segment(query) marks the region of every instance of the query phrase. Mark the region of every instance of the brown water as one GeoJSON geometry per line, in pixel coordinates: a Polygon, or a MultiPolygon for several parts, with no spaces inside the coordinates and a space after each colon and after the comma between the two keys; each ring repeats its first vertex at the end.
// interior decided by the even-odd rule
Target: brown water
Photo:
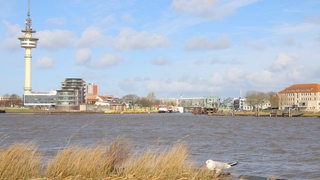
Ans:
{"type": "Polygon", "coordinates": [[[208,158],[223,161],[239,161],[238,165],[229,170],[235,177],[244,174],[268,177],[272,176],[289,179],[320,179],[320,118],[279,118],[259,117],[220,117],[185,114],[157,114],[123,115],[88,114],[64,114],[48,115],[14,114],[0,114],[0,146],[5,147],[18,142],[32,142],[39,146],[39,150],[49,158],[61,148],[75,144],[87,146],[96,144],[102,141],[109,142],[118,137],[124,137],[130,139],[136,150],[142,151],[149,147],[167,147],[181,141],[189,145],[192,157],[197,163],[200,168],[208,158]]]}

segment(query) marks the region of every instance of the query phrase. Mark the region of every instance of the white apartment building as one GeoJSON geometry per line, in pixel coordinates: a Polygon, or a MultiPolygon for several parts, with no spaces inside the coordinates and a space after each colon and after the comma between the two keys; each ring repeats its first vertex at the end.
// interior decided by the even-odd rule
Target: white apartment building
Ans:
{"type": "Polygon", "coordinates": [[[315,112],[320,111],[320,84],[295,84],[291,86],[286,88],[278,93],[279,97],[279,107],[282,111],[283,110],[290,108],[299,108],[300,110],[309,111],[313,111],[315,112]]]}

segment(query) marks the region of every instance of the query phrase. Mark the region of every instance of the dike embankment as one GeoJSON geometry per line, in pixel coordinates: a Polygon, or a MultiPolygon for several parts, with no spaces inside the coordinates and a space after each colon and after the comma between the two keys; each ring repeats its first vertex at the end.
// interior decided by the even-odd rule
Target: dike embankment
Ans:
{"type": "Polygon", "coordinates": [[[7,108],[9,109],[4,109],[5,113],[16,113],[35,114],[145,114],[158,113],[158,111],[156,110],[132,110],[118,111],[114,110],[100,111],[88,111],[70,110],[66,111],[58,110],[53,110],[35,109],[17,108],[7,108]]]}
{"type": "MultiPolygon", "coordinates": [[[[214,113],[208,113],[209,116],[247,116],[264,117],[288,117],[288,114],[284,113],[280,111],[275,114],[273,112],[269,111],[254,112],[248,111],[240,111],[236,112],[232,112],[214,113]]],[[[320,117],[320,112],[312,113],[314,112],[295,112],[291,114],[290,117],[320,117]]]]}
{"type": "MultiPolygon", "coordinates": [[[[132,110],[118,111],[114,110],[100,111],[87,111],[71,110],[67,111],[55,110],[33,109],[21,108],[4,108],[6,109],[1,109],[4,110],[6,114],[7,113],[16,113],[37,114],[147,114],[158,113],[158,111],[156,110],[152,110],[142,109],[132,110]]],[[[271,111],[252,112],[246,111],[238,111],[237,112],[233,112],[211,113],[205,114],[203,115],[216,116],[245,116],[266,117],[288,117],[285,113],[283,116],[282,112],[278,112],[275,116],[271,111]]],[[[320,112],[299,112],[297,113],[293,113],[291,117],[320,117],[320,112]]]]}

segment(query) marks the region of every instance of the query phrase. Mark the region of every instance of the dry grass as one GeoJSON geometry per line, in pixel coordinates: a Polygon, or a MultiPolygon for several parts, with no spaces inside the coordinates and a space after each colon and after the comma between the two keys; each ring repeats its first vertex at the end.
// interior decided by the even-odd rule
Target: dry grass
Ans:
{"type": "Polygon", "coordinates": [[[1,151],[0,160],[0,179],[27,179],[32,178],[39,177],[41,172],[41,156],[37,153],[37,149],[34,145],[28,144],[15,144],[1,151]]]}
{"type": "Polygon", "coordinates": [[[38,178],[47,179],[224,179],[229,176],[217,177],[213,172],[203,168],[195,168],[188,154],[188,147],[184,144],[178,143],[169,149],[161,150],[152,150],[150,149],[143,153],[139,154],[129,154],[130,147],[126,140],[119,138],[107,145],[101,144],[91,147],[86,147],[74,146],[68,147],[58,152],[55,157],[49,161],[45,168],[41,164],[41,156],[37,153],[37,149],[33,145],[25,144],[15,144],[0,152],[0,179],[34,179],[38,178]]]}
{"type": "Polygon", "coordinates": [[[124,160],[128,157],[129,149],[126,143],[123,139],[117,139],[109,145],[98,145],[94,147],[76,147],[78,146],[69,147],[59,152],[58,153],[55,158],[48,162],[48,166],[46,172],[46,177],[51,178],[57,178],[55,177],[63,178],[73,176],[78,176],[90,178],[101,178],[110,176],[115,173],[116,169],[120,168],[124,160]]]}
{"type": "Polygon", "coordinates": [[[124,174],[128,177],[132,177],[140,179],[175,179],[188,178],[192,177],[192,165],[191,161],[188,161],[188,149],[185,145],[177,144],[169,150],[164,150],[163,152],[159,152],[159,150],[150,150],[141,155],[136,155],[127,160],[126,165],[124,169],[124,174]]]}

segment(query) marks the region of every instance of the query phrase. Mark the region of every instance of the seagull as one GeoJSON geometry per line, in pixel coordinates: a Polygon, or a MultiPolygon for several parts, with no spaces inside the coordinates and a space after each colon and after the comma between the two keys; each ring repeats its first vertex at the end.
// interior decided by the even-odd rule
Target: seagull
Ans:
{"type": "Polygon", "coordinates": [[[217,172],[215,173],[220,173],[223,169],[227,169],[238,164],[238,162],[237,161],[228,163],[224,162],[214,161],[210,159],[206,161],[206,167],[210,170],[214,170],[217,172]]]}

